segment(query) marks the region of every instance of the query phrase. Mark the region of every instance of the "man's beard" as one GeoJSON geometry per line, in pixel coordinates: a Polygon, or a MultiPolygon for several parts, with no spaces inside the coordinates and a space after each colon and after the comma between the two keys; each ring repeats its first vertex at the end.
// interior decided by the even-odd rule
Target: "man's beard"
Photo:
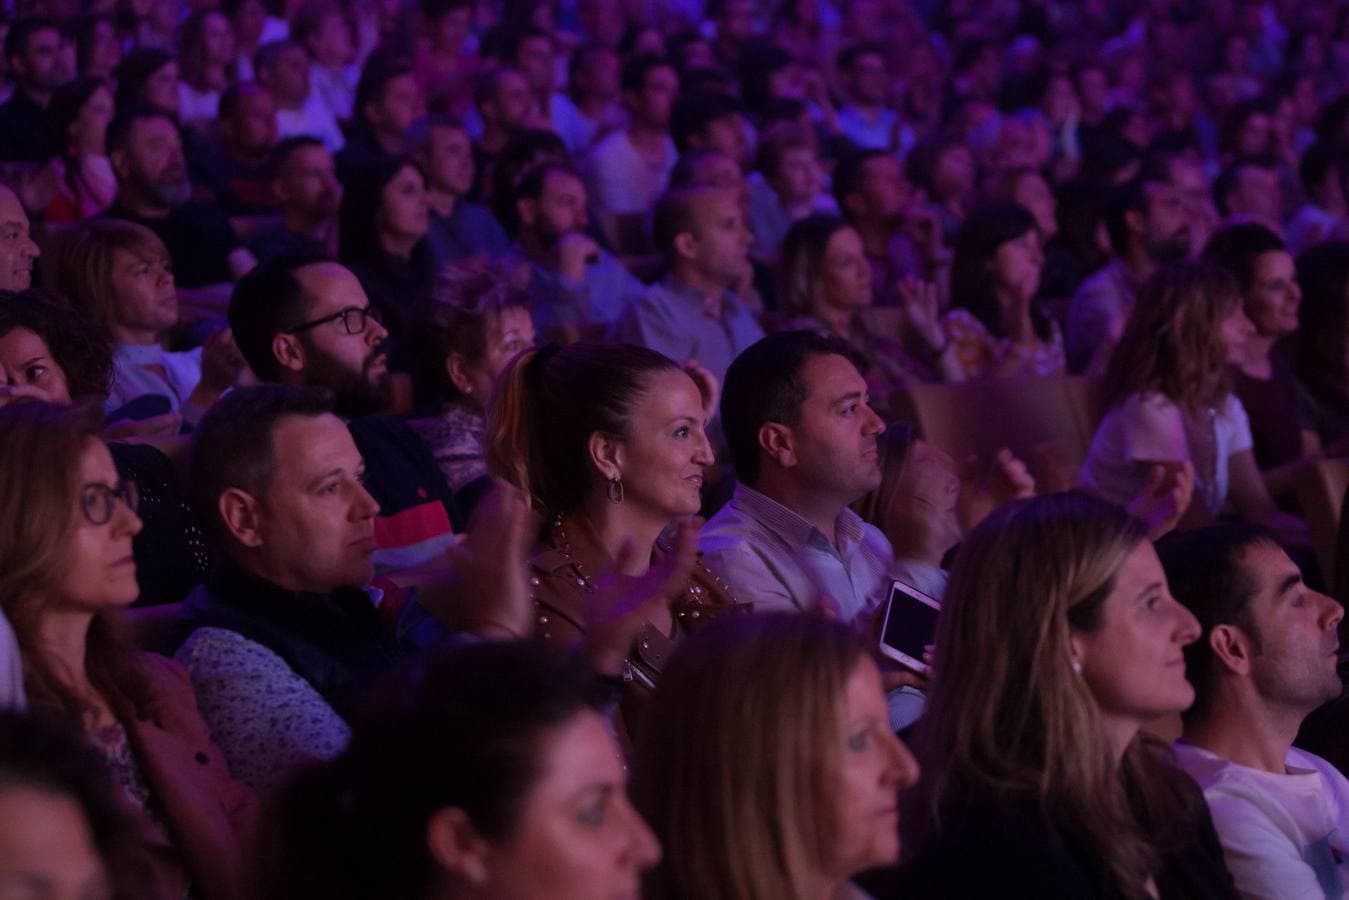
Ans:
{"type": "Polygon", "coordinates": [[[190,199],[192,191],[192,185],[186,177],[178,181],[153,183],[145,182],[143,188],[145,193],[163,206],[172,209],[182,206],[190,199]]]}
{"type": "Polygon", "coordinates": [[[355,371],[323,350],[312,345],[306,346],[306,380],[311,384],[326,387],[334,393],[336,414],[348,419],[379,413],[388,409],[392,394],[392,382],[388,370],[377,376],[371,376],[371,368],[377,360],[386,359],[386,342],[381,342],[369,353],[360,371],[355,371]]]}

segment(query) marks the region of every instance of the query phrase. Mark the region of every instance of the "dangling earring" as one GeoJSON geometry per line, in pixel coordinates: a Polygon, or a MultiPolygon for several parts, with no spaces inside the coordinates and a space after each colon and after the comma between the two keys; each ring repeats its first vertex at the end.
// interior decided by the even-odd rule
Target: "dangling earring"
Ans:
{"type": "Polygon", "coordinates": [[[622,503],[624,499],[624,488],[621,479],[616,477],[609,480],[606,491],[607,498],[609,502],[616,505],[622,503]]]}
{"type": "Polygon", "coordinates": [[[1075,674],[1081,675],[1082,670],[1082,664],[1078,659],[1073,659],[1071,663],[1072,668],[1075,674]]]}

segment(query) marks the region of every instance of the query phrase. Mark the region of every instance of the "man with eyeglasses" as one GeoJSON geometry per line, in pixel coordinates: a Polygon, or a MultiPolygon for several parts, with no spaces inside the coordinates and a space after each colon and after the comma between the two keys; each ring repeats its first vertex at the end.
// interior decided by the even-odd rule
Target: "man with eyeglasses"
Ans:
{"type": "Polygon", "coordinates": [[[375,563],[383,571],[416,567],[439,559],[463,524],[451,492],[429,449],[403,421],[379,414],[390,407],[393,388],[387,360],[387,335],[358,280],[349,270],[317,253],[283,254],[260,265],[235,286],[228,314],[237,345],[260,380],[298,386],[323,386],[334,393],[336,413],[346,421],[366,465],[368,488],[380,505],[375,530],[375,563]]]}

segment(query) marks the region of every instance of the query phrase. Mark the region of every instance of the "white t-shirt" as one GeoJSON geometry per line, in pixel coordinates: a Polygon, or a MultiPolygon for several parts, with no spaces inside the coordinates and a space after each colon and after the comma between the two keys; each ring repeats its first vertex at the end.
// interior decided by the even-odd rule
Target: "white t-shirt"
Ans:
{"type": "Polygon", "coordinates": [[[1131,396],[1108,412],[1098,427],[1083,465],[1079,480],[1082,485],[1121,505],[1127,505],[1142,489],[1145,477],[1136,464],[1140,462],[1193,462],[1196,470],[1195,498],[1202,501],[1212,514],[1218,514],[1227,501],[1229,457],[1252,448],[1252,438],[1247,414],[1235,394],[1229,394],[1213,412],[1212,423],[1216,456],[1211,476],[1196,462],[1190,448],[1180,407],[1163,395],[1153,394],[1131,396]]]}
{"type": "Polygon", "coordinates": [[[644,213],[650,211],[667,186],[678,155],[674,143],[668,135],[664,138],[664,152],[658,164],[649,163],[633,146],[626,130],[619,130],[608,135],[592,148],[586,171],[588,187],[594,204],[603,211],[612,214],[644,213]]]}
{"type": "Polygon", "coordinates": [[[344,147],[345,140],[333,112],[312,89],[302,107],[297,110],[277,109],[278,138],[283,139],[296,136],[311,136],[319,139],[330,153],[336,153],[344,147]]]}
{"type": "Polygon", "coordinates": [[[187,401],[201,379],[201,347],[183,352],[167,352],[157,345],[119,345],[114,352],[114,376],[105,408],[111,412],[143,395],[156,394],[168,397],[171,411],[180,413],[186,421],[195,424],[205,410],[197,410],[187,401]]]}
{"type": "Polygon", "coordinates": [[[1285,758],[1287,774],[1270,773],[1238,765],[1197,747],[1179,741],[1175,746],[1178,763],[1203,789],[1228,866],[1243,897],[1293,900],[1343,897],[1349,874],[1349,802],[1349,782],[1336,768],[1320,757],[1292,748],[1285,758]]]}

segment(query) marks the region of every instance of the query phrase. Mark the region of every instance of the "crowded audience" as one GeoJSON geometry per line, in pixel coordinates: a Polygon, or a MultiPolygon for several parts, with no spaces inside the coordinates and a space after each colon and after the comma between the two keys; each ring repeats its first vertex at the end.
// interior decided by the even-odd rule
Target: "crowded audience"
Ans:
{"type": "Polygon", "coordinates": [[[1349,886],[1349,768],[1339,651],[1349,556],[1349,1],[820,0],[229,0],[31,1],[0,8],[0,805],[0,895],[102,898],[722,897],[749,900],[935,897],[1340,897],[1349,886]]]}

